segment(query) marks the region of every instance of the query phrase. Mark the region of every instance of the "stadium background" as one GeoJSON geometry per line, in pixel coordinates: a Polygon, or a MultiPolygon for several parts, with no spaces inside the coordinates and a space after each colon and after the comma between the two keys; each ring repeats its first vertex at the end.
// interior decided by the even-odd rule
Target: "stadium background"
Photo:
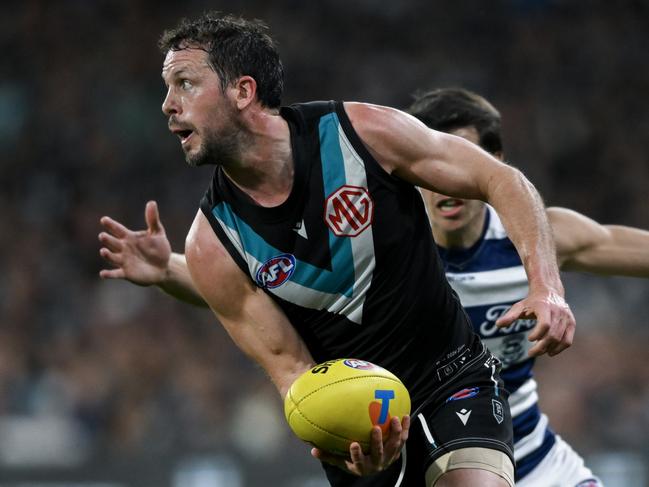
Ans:
{"type": "MultiPolygon", "coordinates": [[[[649,5],[648,1],[506,0],[454,2],[429,1],[329,0],[136,2],[112,0],[25,1],[2,5],[0,39],[0,189],[0,486],[173,487],[322,486],[318,465],[308,456],[308,448],[292,438],[283,422],[280,401],[261,371],[240,354],[208,312],[175,303],[156,290],[98,280],[98,219],[106,213],[133,227],[142,227],[144,201],[156,198],[174,248],[179,251],[211,172],[210,168],[189,169],[159,110],[164,94],[156,38],[180,19],[212,8],[267,20],[277,40],[286,70],[285,103],[315,99],[358,100],[404,108],[416,89],[458,85],[481,92],[502,111],[508,159],[523,170],[538,187],[549,205],[569,206],[602,222],[649,227],[649,62],[649,5]]],[[[648,486],[649,442],[649,283],[638,279],[565,275],[567,291],[579,323],[575,347],[557,358],[539,360],[542,402],[553,424],[612,486],[648,486]]]]}

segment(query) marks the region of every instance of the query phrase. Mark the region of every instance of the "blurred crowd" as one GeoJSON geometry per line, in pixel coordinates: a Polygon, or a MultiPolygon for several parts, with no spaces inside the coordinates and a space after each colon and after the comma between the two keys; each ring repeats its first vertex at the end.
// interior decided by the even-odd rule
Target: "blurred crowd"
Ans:
{"type": "MultiPolygon", "coordinates": [[[[160,291],[99,279],[99,217],[107,214],[134,228],[143,227],[144,202],[155,198],[175,250],[180,251],[212,169],[189,169],[159,110],[164,94],[156,39],[179,19],[211,8],[266,20],[276,37],[286,70],[285,103],[315,99],[345,99],[406,107],[417,89],[460,85],[485,95],[503,113],[506,156],[535,182],[548,204],[571,207],[603,222],[649,227],[649,108],[645,102],[649,86],[649,3],[643,0],[618,2],[562,0],[499,0],[490,2],[362,1],[323,0],[150,2],[118,0],[29,0],[2,7],[0,41],[5,61],[0,65],[0,448],[0,470],[58,464],[79,467],[89,462],[228,451],[241,461],[298,466],[318,470],[283,425],[280,400],[261,371],[237,350],[209,312],[173,302],[160,291]]],[[[556,429],[586,455],[612,450],[631,451],[649,460],[648,284],[639,279],[604,279],[578,276],[567,278],[568,295],[575,308],[579,328],[574,349],[540,364],[544,404],[556,429]]]]}

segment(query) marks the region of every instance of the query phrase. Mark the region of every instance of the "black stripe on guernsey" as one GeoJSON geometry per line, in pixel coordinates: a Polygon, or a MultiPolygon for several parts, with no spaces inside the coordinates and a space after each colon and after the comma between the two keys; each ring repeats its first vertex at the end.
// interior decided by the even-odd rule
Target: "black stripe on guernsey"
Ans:
{"type": "Polygon", "coordinates": [[[515,480],[517,482],[535,468],[553,447],[556,441],[555,433],[549,428],[547,428],[544,437],[542,445],[531,453],[516,462],[515,480]]]}

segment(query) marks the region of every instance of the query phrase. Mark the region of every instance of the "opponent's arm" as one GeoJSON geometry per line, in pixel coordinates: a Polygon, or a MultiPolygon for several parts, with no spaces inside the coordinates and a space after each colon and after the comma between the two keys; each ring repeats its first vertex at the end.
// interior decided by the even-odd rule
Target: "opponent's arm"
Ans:
{"type": "Polygon", "coordinates": [[[618,225],[603,225],[575,211],[557,207],[547,208],[547,213],[554,235],[558,260],[562,270],[589,272],[606,275],[615,275],[639,277],[649,277],[649,231],[618,225]]]}
{"type": "Polygon", "coordinates": [[[486,200],[496,209],[523,262],[529,282],[530,289],[528,297],[515,305],[496,323],[500,326],[507,326],[517,319],[535,317],[538,323],[528,338],[536,342],[529,355],[538,355],[548,352],[551,356],[559,353],[572,343],[575,325],[574,318],[564,299],[564,290],[560,279],[552,234],[541,199],[534,187],[518,170],[499,161],[475,145],[459,137],[431,130],[415,118],[400,111],[384,107],[348,102],[345,107],[354,127],[372,155],[387,172],[411,183],[436,192],[461,198],[486,200]]]}
{"type": "Polygon", "coordinates": [[[184,255],[172,252],[170,244],[159,216],[156,201],[149,201],[145,208],[145,219],[148,229],[135,231],[106,216],[102,217],[100,221],[105,230],[99,234],[99,239],[103,246],[100,250],[100,255],[115,268],[100,270],[100,277],[106,279],[125,279],[138,285],[145,286],[155,285],[177,299],[199,306],[207,306],[194,286],[188,271],[184,255]]]}
{"type": "MultiPolygon", "coordinates": [[[[230,336],[241,350],[263,367],[284,398],[294,380],[315,364],[305,344],[286,316],[276,303],[246,275],[240,269],[215,235],[206,218],[199,209],[186,241],[186,258],[192,280],[230,336]]],[[[351,443],[349,459],[335,457],[317,449],[312,450],[313,457],[331,463],[356,475],[368,475],[381,470],[397,458],[408,435],[409,420],[405,418],[402,425],[396,418],[391,424],[390,433],[384,445],[380,428],[372,430],[370,453],[366,456],[357,442],[351,443]]]]}

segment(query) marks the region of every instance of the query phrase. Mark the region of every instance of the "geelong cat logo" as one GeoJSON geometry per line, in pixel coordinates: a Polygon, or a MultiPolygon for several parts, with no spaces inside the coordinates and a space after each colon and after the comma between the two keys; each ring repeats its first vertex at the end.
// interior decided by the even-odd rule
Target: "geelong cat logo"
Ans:
{"type": "Polygon", "coordinates": [[[344,185],[339,188],[326,199],[325,206],[325,221],[336,236],[344,236],[355,237],[361,233],[372,224],[374,205],[369,193],[366,188],[348,185],[344,185]]]}
{"type": "Polygon", "coordinates": [[[256,276],[256,282],[261,288],[272,289],[280,286],[289,280],[295,269],[296,263],[295,257],[290,254],[281,254],[266,261],[258,270],[256,276]]]}

